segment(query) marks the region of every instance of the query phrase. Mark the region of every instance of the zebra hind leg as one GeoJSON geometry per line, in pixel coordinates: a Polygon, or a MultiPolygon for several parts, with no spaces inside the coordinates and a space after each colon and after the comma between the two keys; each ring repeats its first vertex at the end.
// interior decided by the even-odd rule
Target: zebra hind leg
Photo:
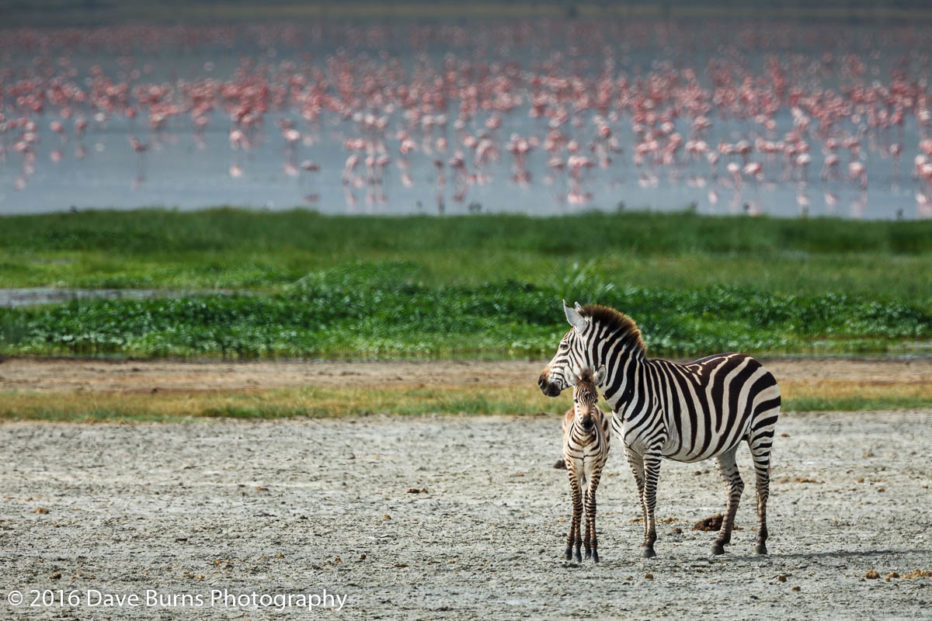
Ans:
{"type": "Polygon", "coordinates": [[[735,457],[736,449],[734,448],[720,455],[717,459],[722,477],[725,483],[728,494],[725,515],[723,519],[721,528],[712,548],[712,553],[717,555],[724,554],[724,546],[730,543],[731,535],[737,510],[744,486],[737,467],[735,457]]]}
{"type": "Polygon", "coordinates": [[[759,522],[759,526],[756,549],[757,554],[765,555],[768,553],[766,543],[768,536],[766,513],[766,508],[769,492],[770,456],[773,431],[771,427],[768,433],[760,434],[749,440],[756,477],[757,510],[759,522]]]}

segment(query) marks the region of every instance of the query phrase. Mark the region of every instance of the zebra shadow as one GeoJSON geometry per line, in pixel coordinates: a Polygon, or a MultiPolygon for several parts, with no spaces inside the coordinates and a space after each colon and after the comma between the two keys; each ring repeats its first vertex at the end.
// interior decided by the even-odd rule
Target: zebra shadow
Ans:
{"type": "Polygon", "coordinates": [[[809,552],[795,552],[783,553],[776,551],[771,551],[769,555],[746,554],[736,554],[731,552],[719,557],[703,557],[707,559],[712,558],[723,561],[762,561],[786,559],[810,560],[836,558],[840,559],[847,558],[869,558],[895,555],[920,555],[925,556],[932,555],[932,550],[928,549],[913,548],[911,549],[881,549],[856,551],[844,550],[809,552]]]}

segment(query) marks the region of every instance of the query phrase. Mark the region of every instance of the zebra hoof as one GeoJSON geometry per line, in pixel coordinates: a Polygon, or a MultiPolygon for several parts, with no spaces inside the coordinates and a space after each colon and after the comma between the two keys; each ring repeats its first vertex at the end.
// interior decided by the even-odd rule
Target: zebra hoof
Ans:
{"type": "Polygon", "coordinates": [[[756,547],[756,553],[759,555],[767,555],[768,551],[765,543],[758,543],[756,547]]]}
{"type": "Polygon", "coordinates": [[[581,562],[582,560],[581,554],[579,550],[577,550],[575,554],[575,559],[577,562],[581,562]]]}
{"type": "Polygon", "coordinates": [[[593,551],[592,554],[592,558],[594,562],[598,563],[599,561],[599,556],[597,552],[598,551],[593,551]]]}
{"type": "Polygon", "coordinates": [[[656,554],[653,548],[651,547],[644,547],[642,552],[642,556],[645,558],[652,558],[656,556],[656,554]]]}
{"type": "Polygon", "coordinates": [[[721,542],[715,542],[712,547],[712,555],[721,555],[725,553],[724,546],[721,542]]]}
{"type": "Polygon", "coordinates": [[[586,550],[585,557],[586,559],[590,559],[592,557],[592,553],[591,550],[586,550]]]}
{"type": "Polygon", "coordinates": [[[565,559],[568,561],[572,560],[572,549],[573,548],[569,547],[565,549],[565,559]]]}

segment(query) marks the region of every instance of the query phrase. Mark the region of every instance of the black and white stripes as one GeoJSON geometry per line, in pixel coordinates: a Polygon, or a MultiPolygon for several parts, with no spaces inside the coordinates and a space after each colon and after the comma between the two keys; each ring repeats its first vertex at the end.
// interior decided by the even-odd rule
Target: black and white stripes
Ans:
{"type": "Polygon", "coordinates": [[[584,369],[578,373],[573,372],[574,386],[574,406],[565,413],[563,423],[563,458],[569,477],[573,512],[565,552],[566,560],[572,559],[574,547],[576,560],[581,561],[580,544],[585,543],[586,557],[598,562],[597,540],[595,523],[596,513],[596,493],[610,448],[611,432],[611,415],[607,416],[596,406],[599,398],[597,387],[604,377],[605,370],[603,366],[594,374],[591,369],[584,369]],[[580,537],[580,523],[583,507],[583,489],[585,489],[585,538],[580,537]]]}
{"type": "Polygon", "coordinates": [[[691,463],[715,456],[728,492],[725,518],[713,548],[713,553],[720,554],[730,538],[738,503],[744,486],[735,463],[735,453],[741,442],[746,441],[752,453],[757,485],[757,506],[760,523],[757,546],[758,553],[766,554],[766,506],[769,484],[770,450],[780,406],[780,393],[775,379],[759,362],[744,354],[718,354],[684,364],[646,357],[646,348],[634,321],[615,310],[599,306],[569,307],[564,304],[567,319],[573,327],[564,337],[554,358],[542,373],[538,383],[545,395],[554,396],[572,384],[571,369],[606,367],[606,373],[601,385],[604,398],[612,406],[614,432],[624,443],[626,456],[636,479],[644,517],[644,554],[651,557],[656,536],[654,517],[656,489],[661,457],[691,463]]]}

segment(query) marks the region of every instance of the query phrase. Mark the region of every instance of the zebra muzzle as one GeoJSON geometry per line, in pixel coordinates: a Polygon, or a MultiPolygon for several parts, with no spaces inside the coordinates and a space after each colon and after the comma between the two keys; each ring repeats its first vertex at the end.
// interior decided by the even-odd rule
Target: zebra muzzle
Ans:
{"type": "Polygon", "coordinates": [[[541,374],[538,381],[538,385],[543,394],[550,397],[558,397],[561,391],[557,385],[549,382],[544,374],[541,374]]]}

